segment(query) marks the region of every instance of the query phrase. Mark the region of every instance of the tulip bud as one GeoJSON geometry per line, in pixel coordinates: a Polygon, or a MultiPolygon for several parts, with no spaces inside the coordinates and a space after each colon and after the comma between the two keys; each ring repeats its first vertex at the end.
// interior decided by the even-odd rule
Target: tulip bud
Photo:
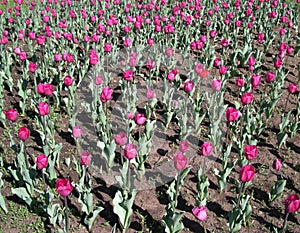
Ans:
{"type": "Polygon", "coordinates": [[[28,139],[30,137],[30,133],[29,129],[25,126],[23,127],[21,127],[18,131],[18,136],[20,139],[20,140],[24,141],[28,139]]]}
{"type": "Polygon", "coordinates": [[[136,157],[138,152],[138,147],[135,145],[131,144],[127,144],[125,147],[124,151],[125,157],[129,159],[130,160],[136,157]]]}
{"type": "Polygon", "coordinates": [[[183,154],[179,152],[177,152],[174,156],[173,161],[174,159],[174,165],[177,171],[178,170],[182,170],[186,168],[188,164],[188,158],[183,154]]]}
{"type": "Polygon", "coordinates": [[[205,206],[201,206],[199,207],[193,208],[192,211],[195,217],[200,221],[205,221],[207,218],[207,210],[205,206]]]}
{"type": "Polygon", "coordinates": [[[273,168],[274,169],[278,171],[281,170],[282,166],[282,161],[280,159],[276,158],[273,162],[272,166],[273,168]]]}

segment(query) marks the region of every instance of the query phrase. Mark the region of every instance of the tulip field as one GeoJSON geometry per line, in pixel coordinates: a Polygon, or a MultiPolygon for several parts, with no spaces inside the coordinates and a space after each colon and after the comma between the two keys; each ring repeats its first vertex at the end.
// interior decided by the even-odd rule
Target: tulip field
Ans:
{"type": "Polygon", "coordinates": [[[198,233],[249,232],[300,233],[300,90],[300,0],[234,0],[230,1],[214,0],[35,0],[0,0],[0,233],[40,232],[113,233],[145,232],[162,233],[194,232],[198,233]]]}

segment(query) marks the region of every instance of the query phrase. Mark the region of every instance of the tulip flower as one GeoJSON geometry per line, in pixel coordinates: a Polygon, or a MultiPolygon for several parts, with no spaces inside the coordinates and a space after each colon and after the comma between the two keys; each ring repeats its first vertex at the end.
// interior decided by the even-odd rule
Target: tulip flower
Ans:
{"type": "Polygon", "coordinates": [[[26,141],[30,136],[30,132],[28,128],[25,126],[23,127],[21,127],[18,131],[18,136],[22,141],[26,141]]]}
{"type": "Polygon", "coordinates": [[[274,81],[275,79],[275,74],[272,72],[268,72],[266,75],[266,82],[270,83],[274,81]]]}
{"type": "Polygon", "coordinates": [[[19,114],[18,113],[15,109],[12,108],[10,109],[6,111],[5,111],[4,115],[5,114],[7,120],[12,121],[10,122],[15,122],[17,119],[19,114]]]}
{"type": "Polygon", "coordinates": [[[48,157],[46,155],[42,154],[40,154],[36,159],[36,164],[38,169],[40,170],[45,169],[48,165],[48,157]]]}
{"type": "Polygon", "coordinates": [[[282,161],[280,159],[276,158],[273,162],[272,166],[273,168],[274,169],[278,171],[280,171],[282,167],[282,161]]]}
{"type": "Polygon", "coordinates": [[[178,152],[174,155],[173,162],[174,160],[174,165],[176,169],[177,170],[179,171],[185,169],[188,165],[188,158],[183,154],[179,152],[178,152]]]}
{"type": "Polygon", "coordinates": [[[113,90],[109,87],[104,87],[100,96],[100,99],[102,103],[104,103],[111,99],[112,98],[113,90]]]}
{"type": "Polygon", "coordinates": [[[91,162],[92,156],[89,152],[84,151],[84,152],[81,153],[80,158],[80,164],[84,166],[89,166],[91,162]]]}
{"type": "Polygon", "coordinates": [[[253,100],[253,94],[250,92],[246,92],[242,95],[241,100],[244,105],[246,105],[250,104],[253,100]]]}
{"type": "Polygon", "coordinates": [[[240,181],[245,182],[243,183],[251,181],[253,179],[255,172],[255,170],[253,166],[249,165],[247,165],[243,166],[240,170],[240,181]]]}
{"type": "Polygon", "coordinates": [[[201,147],[201,151],[203,156],[210,156],[212,154],[213,150],[213,145],[209,142],[204,142],[201,147]]]}
{"type": "Polygon", "coordinates": [[[205,221],[207,218],[207,208],[205,206],[201,206],[199,207],[193,208],[192,211],[195,217],[200,221],[205,221]]]}
{"type": "Polygon", "coordinates": [[[187,141],[183,141],[181,142],[180,142],[179,146],[179,150],[183,153],[187,151],[189,147],[188,142],[187,141]]]}
{"type": "Polygon", "coordinates": [[[131,144],[127,144],[125,147],[124,152],[125,157],[130,160],[135,158],[137,155],[138,151],[138,147],[135,145],[131,144]]]}
{"type": "Polygon", "coordinates": [[[212,80],[212,87],[214,91],[220,91],[221,87],[222,87],[222,83],[221,80],[217,79],[213,79],[215,80],[212,80]]]}
{"type": "Polygon", "coordinates": [[[72,130],[72,136],[75,138],[80,138],[82,134],[82,130],[80,126],[74,126],[72,130]]]}
{"type": "Polygon", "coordinates": [[[73,188],[73,187],[69,179],[67,178],[58,178],[56,182],[56,192],[63,197],[64,197],[65,210],[65,214],[66,218],[65,219],[66,226],[66,230],[68,233],[69,225],[69,216],[68,211],[67,196],[72,192],[73,188]]]}
{"type": "Polygon", "coordinates": [[[184,91],[188,93],[192,91],[194,88],[194,83],[190,80],[189,80],[185,82],[184,87],[184,91]]]}
{"type": "Polygon", "coordinates": [[[228,107],[226,111],[226,115],[227,121],[232,122],[237,120],[241,115],[240,111],[239,111],[233,107],[228,107]]]}
{"type": "Polygon", "coordinates": [[[133,79],[134,75],[133,71],[131,70],[125,70],[123,74],[124,80],[129,81],[131,81],[133,79]]]}
{"type": "Polygon", "coordinates": [[[254,145],[246,145],[244,149],[244,154],[246,158],[248,161],[252,160],[257,156],[258,152],[257,147],[254,145]]]}
{"type": "Polygon", "coordinates": [[[288,217],[290,213],[292,213],[297,212],[300,208],[300,200],[298,195],[296,194],[290,194],[286,199],[284,205],[285,203],[285,218],[282,231],[280,232],[285,233],[287,229],[288,217]]]}
{"type": "Polygon", "coordinates": [[[38,108],[38,113],[39,111],[40,116],[44,116],[49,114],[50,110],[49,105],[45,102],[40,102],[37,108],[38,108]]]}

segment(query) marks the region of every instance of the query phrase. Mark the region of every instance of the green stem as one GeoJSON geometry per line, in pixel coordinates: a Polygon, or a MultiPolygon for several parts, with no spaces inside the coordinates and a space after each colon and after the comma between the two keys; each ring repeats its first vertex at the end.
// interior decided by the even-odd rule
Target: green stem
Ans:
{"type": "Polygon", "coordinates": [[[180,171],[178,171],[178,173],[176,183],[176,187],[175,202],[176,203],[175,208],[177,205],[178,201],[177,201],[179,194],[180,179],[180,174],[181,176],[180,171]]]}
{"type": "Polygon", "coordinates": [[[127,177],[127,184],[129,191],[131,187],[131,180],[130,182],[131,177],[130,162],[130,160],[128,160],[128,164],[127,177]]]}
{"type": "Polygon", "coordinates": [[[207,222],[203,221],[203,225],[204,233],[207,233],[206,227],[206,223],[207,222]]]}
{"type": "Polygon", "coordinates": [[[241,196],[242,196],[244,192],[243,193],[244,186],[244,182],[242,182],[239,192],[239,194],[237,204],[238,208],[240,206],[240,202],[241,196]]]}
{"type": "Polygon", "coordinates": [[[65,222],[66,226],[65,224],[66,228],[66,232],[68,233],[69,225],[69,218],[68,207],[67,200],[67,196],[64,197],[65,211],[65,222]]]}
{"type": "Polygon", "coordinates": [[[281,233],[285,233],[287,229],[287,226],[289,213],[286,213],[286,215],[284,221],[283,227],[281,233]]]}
{"type": "Polygon", "coordinates": [[[29,169],[28,157],[26,151],[26,145],[24,140],[23,143],[24,153],[25,161],[27,169],[29,169]]]}
{"type": "Polygon", "coordinates": [[[120,155],[121,165],[125,164],[124,163],[124,159],[122,155],[122,147],[120,145],[120,155]]]}
{"type": "Polygon", "coordinates": [[[45,183],[45,180],[44,169],[41,170],[42,175],[43,183],[45,183]]]}

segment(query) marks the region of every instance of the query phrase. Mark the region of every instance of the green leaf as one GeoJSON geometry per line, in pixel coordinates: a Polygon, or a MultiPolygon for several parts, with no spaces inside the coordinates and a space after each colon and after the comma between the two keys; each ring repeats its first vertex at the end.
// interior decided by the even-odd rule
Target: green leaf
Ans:
{"type": "Polygon", "coordinates": [[[91,230],[93,223],[97,216],[104,208],[102,207],[97,207],[93,212],[91,216],[89,218],[88,216],[84,219],[84,223],[88,226],[89,231],[91,230]]]}
{"type": "Polygon", "coordinates": [[[123,196],[123,194],[122,191],[118,190],[113,200],[113,209],[114,213],[118,215],[119,219],[120,222],[123,228],[123,229],[127,229],[129,227],[130,223],[130,219],[133,212],[132,207],[135,197],[137,193],[137,190],[133,190],[132,192],[125,192],[123,196]]]}
{"type": "Polygon", "coordinates": [[[272,202],[279,197],[280,197],[280,196],[284,190],[286,184],[286,180],[281,179],[277,181],[273,186],[270,193],[269,194],[269,201],[272,202]]]}
{"type": "Polygon", "coordinates": [[[26,188],[22,187],[18,188],[13,188],[11,189],[13,194],[17,195],[20,198],[28,205],[30,206],[33,200],[32,199],[29,193],[27,192],[26,188]]]}

